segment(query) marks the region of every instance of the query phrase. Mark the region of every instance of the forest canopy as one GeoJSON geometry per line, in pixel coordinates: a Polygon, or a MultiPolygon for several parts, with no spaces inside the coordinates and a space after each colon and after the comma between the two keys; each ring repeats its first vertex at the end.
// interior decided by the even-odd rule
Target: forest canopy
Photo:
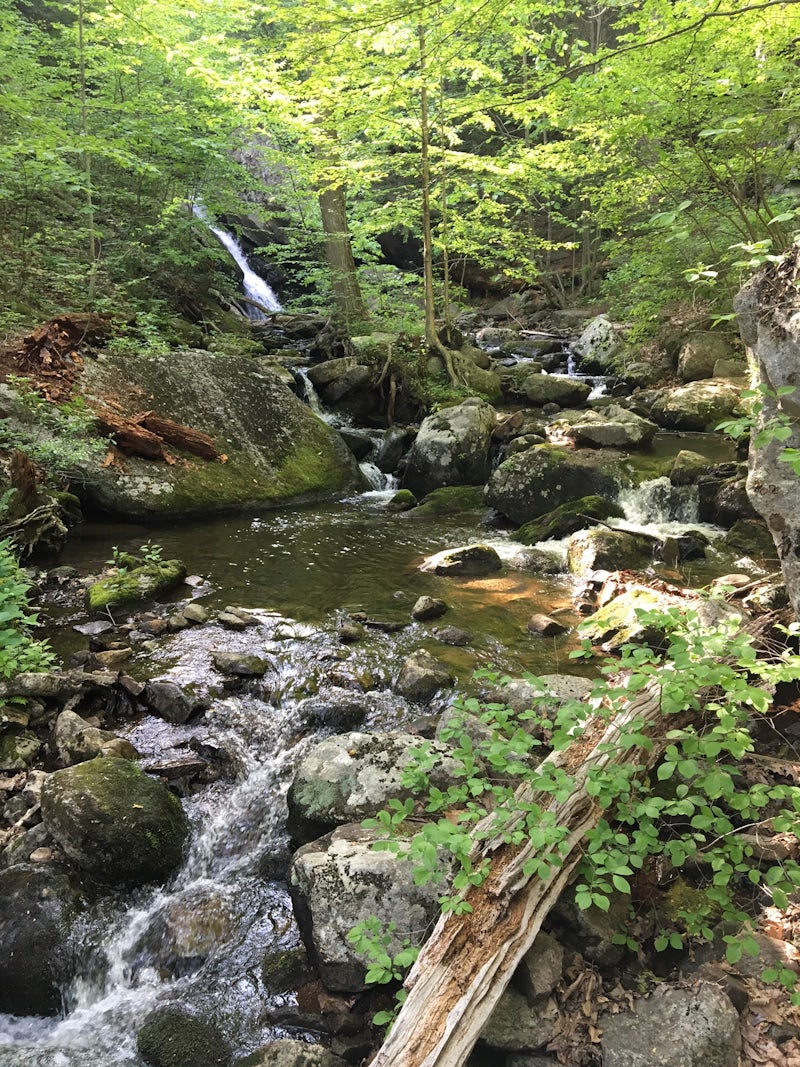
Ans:
{"type": "Polygon", "coordinates": [[[418,297],[428,259],[431,313],[445,310],[461,288],[477,296],[538,286],[554,304],[601,294],[644,335],[664,307],[687,305],[719,319],[731,314],[730,297],[744,273],[787,246],[798,227],[797,69],[800,58],[799,3],[686,0],[594,4],[524,0],[317,0],[266,7],[241,0],[15,2],[0,0],[0,50],[5,57],[0,102],[0,283],[4,293],[3,332],[65,307],[141,315],[158,325],[171,315],[202,316],[205,294],[236,288],[223,251],[192,212],[193,203],[234,225],[244,217],[258,227],[261,255],[279,270],[287,297],[297,307],[339,306],[345,317],[419,318],[418,297]]]}

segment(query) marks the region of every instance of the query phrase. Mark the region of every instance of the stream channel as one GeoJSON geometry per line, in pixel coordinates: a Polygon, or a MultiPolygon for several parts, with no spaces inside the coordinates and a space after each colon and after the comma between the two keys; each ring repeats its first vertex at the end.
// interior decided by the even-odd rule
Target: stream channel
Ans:
{"type": "MultiPolygon", "coordinates": [[[[477,688],[471,671],[492,665],[503,673],[577,673],[567,654],[578,643],[574,631],[554,640],[530,635],[525,622],[534,613],[562,614],[571,627],[579,620],[573,606],[577,580],[563,573],[545,577],[525,566],[525,548],[501,531],[484,526],[485,510],[449,518],[390,512],[385,505],[392,493],[375,491],[331,505],[146,528],[88,522],[66,546],[59,563],[75,565],[81,575],[100,571],[114,548],[136,550],[149,538],[161,545],[164,558],[179,558],[204,581],[191,592],[213,613],[231,604],[253,611],[260,625],[235,634],[213,622],[160,638],[135,653],[127,668],[136,678],[167,677],[205,697],[210,708],[200,720],[180,727],[146,716],[118,727],[146,758],[185,754],[190,741],[226,750],[234,772],[183,798],[194,834],[183,866],[167,886],[106,894],[85,916],[74,954],[74,980],[65,992],[63,1018],[0,1016],[0,1067],[142,1067],[134,1039],[144,1016],[157,1004],[180,1003],[217,1023],[240,1056],[279,1036],[304,1036],[302,1027],[293,1026],[294,996],[265,987],[260,968],[265,955],[300,945],[284,877],[290,849],[285,830],[286,792],[299,759],[326,731],[309,725],[305,704],[343,690],[361,693],[368,709],[363,729],[396,729],[445,706],[447,694],[427,708],[408,704],[390,688],[403,657],[423,646],[449,667],[461,692],[477,688]],[[452,579],[419,568],[432,553],[477,541],[494,545],[507,563],[502,572],[486,578],[452,579]],[[213,649],[260,654],[271,661],[266,677],[231,692],[210,664],[213,649]],[[362,641],[343,646],[336,634],[342,620],[353,611],[405,627],[394,632],[368,628],[362,641]],[[436,623],[412,622],[409,610],[422,593],[445,600],[450,610],[436,623]],[[457,626],[471,634],[468,645],[455,647],[436,639],[436,626],[457,626]]],[[[679,519],[698,527],[689,495],[677,498],[663,478],[626,494],[627,517],[636,523],[679,519]]],[[[54,602],[47,609],[59,619],[58,650],[64,659],[87,643],[71,627],[86,617],[54,602]]],[[[720,439],[674,439],[664,434],[654,448],[665,457],[681,448],[722,448],[720,439]]],[[[683,576],[694,584],[706,584],[714,568],[683,576]]]]}

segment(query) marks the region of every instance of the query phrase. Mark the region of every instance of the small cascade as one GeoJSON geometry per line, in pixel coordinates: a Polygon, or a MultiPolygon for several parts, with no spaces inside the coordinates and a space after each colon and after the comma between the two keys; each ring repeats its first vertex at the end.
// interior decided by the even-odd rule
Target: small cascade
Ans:
{"type": "Polygon", "coordinates": [[[666,476],[646,481],[635,487],[621,490],[618,501],[624,512],[626,521],[637,526],[677,524],[697,524],[699,520],[698,510],[699,506],[697,486],[674,486],[666,476]]]}
{"type": "Polygon", "coordinates": [[[384,473],[374,463],[369,460],[364,460],[358,465],[370,485],[372,490],[379,493],[394,493],[397,489],[399,485],[399,480],[396,475],[384,473]]]}
{"type": "MultiPolygon", "coordinates": [[[[271,311],[280,311],[282,305],[268,283],[251,269],[244,252],[236,238],[227,231],[211,223],[202,205],[194,204],[193,211],[196,216],[204,221],[210,230],[225,248],[242,272],[243,276],[242,285],[244,296],[271,311]]],[[[267,315],[260,308],[248,303],[247,308],[248,317],[254,322],[266,321],[267,315]]]]}

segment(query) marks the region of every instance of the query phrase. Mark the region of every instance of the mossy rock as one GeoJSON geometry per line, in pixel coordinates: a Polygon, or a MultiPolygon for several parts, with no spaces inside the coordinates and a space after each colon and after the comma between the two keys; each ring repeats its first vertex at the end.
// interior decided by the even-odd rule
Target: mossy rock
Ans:
{"type": "Polygon", "coordinates": [[[458,515],[468,512],[485,510],[485,505],[483,499],[484,487],[480,485],[467,485],[463,486],[448,486],[434,490],[426,495],[415,510],[415,516],[445,516],[458,515]]]}
{"type": "Polygon", "coordinates": [[[366,485],[354,457],[339,434],[312,413],[268,367],[249,357],[188,350],[131,361],[110,353],[88,363],[79,386],[87,401],[111,395],[129,404],[129,414],[141,409],[140,397],[147,396],[146,404],[160,415],[210,435],[223,458],[213,462],[186,454],[183,462],[169,464],[126,456],[124,468],[103,467],[98,459],[80,472],[81,495],[100,510],[138,519],[216,514],[237,510],[280,506],[288,502],[328,500],[366,485]]]}
{"type": "Polygon", "coordinates": [[[606,521],[610,518],[623,518],[622,509],[614,503],[598,495],[590,495],[563,504],[541,517],[522,526],[514,535],[515,539],[525,544],[534,545],[542,541],[562,538],[594,524],[592,520],[606,521]]]}
{"type": "Polygon", "coordinates": [[[387,510],[395,512],[404,512],[413,509],[417,506],[417,499],[411,491],[406,489],[400,489],[395,493],[387,504],[387,510]]]}
{"type": "Polygon", "coordinates": [[[35,734],[25,731],[13,731],[3,732],[0,736],[0,771],[7,772],[14,772],[28,769],[38,754],[41,747],[41,742],[35,734]]]}
{"type": "Polygon", "coordinates": [[[135,884],[164,880],[181,861],[189,830],[189,824],[180,802],[163,784],[147,776],[139,767],[124,759],[100,757],[48,775],[43,784],[41,805],[44,824],[65,854],[81,869],[100,881],[113,884],[135,884]]]}
{"type": "Polygon", "coordinates": [[[231,1049],[214,1024],[197,1018],[178,1008],[168,1007],[156,1010],[148,1016],[137,1035],[137,1050],[144,1061],[151,1067],[229,1067],[232,1057],[231,1049]]]}
{"type": "Polygon", "coordinates": [[[186,568],[180,560],[169,560],[158,563],[146,564],[102,579],[89,587],[86,594],[86,603],[88,611],[97,612],[129,604],[136,604],[155,599],[183,582],[187,574],[186,568]]]}

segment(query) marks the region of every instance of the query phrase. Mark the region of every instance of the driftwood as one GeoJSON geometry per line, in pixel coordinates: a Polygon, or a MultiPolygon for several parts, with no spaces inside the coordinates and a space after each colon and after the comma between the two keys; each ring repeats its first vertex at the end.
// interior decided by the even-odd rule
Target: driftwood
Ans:
{"type": "Polygon", "coordinates": [[[168,444],[207,460],[219,459],[220,455],[211,437],[202,432],[147,412],[131,417],[124,416],[105,408],[100,408],[95,411],[99,433],[113,437],[119,450],[128,455],[135,455],[150,459],[172,462],[163,445],[168,444]]]}
{"type": "MultiPolygon", "coordinates": [[[[609,724],[598,717],[589,721],[580,739],[564,751],[552,753],[544,763],[561,768],[572,776],[575,784],[568,799],[562,803],[523,784],[515,794],[520,805],[534,803],[554,813],[556,824],[567,828],[564,857],[547,880],[524,874],[523,867],[529,858],[558,857],[557,849],[535,850],[530,844],[514,847],[497,840],[487,842],[475,856],[491,858],[491,874],[481,887],[470,890],[467,898],[473,912],[460,916],[442,916],[406,981],[407,998],[394,1025],[370,1067],[462,1067],[505,988],[579,862],[586,833],[598,824],[603,812],[585,788],[592,770],[632,763],[644,770],[655,763],[663,751],[666,720],[661,710],[661,687],[653,682],[624,707],[609,724]],[[618,745],[621,730],[635,721],[640,733],[652,738],[652,747],[623,749],[618,745]]],[[[679,716],[670,715],[669,728],[680,725],[679,716]]],[[[524,822],[521,812],[506,830],[524,822]]]]}

